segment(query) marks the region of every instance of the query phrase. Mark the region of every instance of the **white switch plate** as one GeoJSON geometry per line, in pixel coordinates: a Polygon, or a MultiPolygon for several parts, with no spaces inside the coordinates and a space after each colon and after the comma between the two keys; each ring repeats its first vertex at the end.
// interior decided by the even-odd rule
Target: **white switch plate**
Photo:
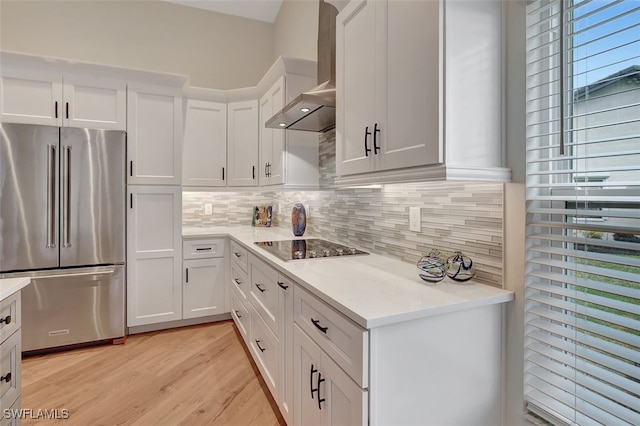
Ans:
{"type": "Polygon", "coordinates": [[[421,232],[421,207],[409,207],[409,227],[410,231],[421,232]]]}
{"type": "Polygon", "coordinates": [[[204,211],[205,215],[212,215],[212,203],[205,203],[204,206],[204,211]]]}
{"type": "Polygon", "coordinates": [[[309,218],[311,217],[311,205],[307,205],[305,208],[306,217],[309,218]]]}

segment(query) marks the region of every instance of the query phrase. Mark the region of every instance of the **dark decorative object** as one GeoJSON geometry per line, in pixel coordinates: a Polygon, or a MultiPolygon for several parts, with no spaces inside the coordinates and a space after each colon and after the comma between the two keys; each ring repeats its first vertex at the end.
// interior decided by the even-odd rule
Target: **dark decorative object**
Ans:
{"type": "Polygon", "coordinates": [[[442,280],[446,274],[446,263],[443,257],[439,251],[434,249],[427,255],[422,257],[417,263],[418,274],[421,279],[430,282],[437,282],[442,280]]]}
{"type": "Polygon", "coordinates": [[[291,217],[293,233],[296,236],[303,236],[306,229],[306,211],[304,205],[301,203],[296,203],[293,208],[292,213],[292,217],[291,217]]]}
{"type": "Polygon", "coordinates": [[[453,256],[452,256],[447,259],[446,274],[451,278],[457,281],[466,281],[472,278],[475,274],[475,270],[472,259],[465,255],[460,251],[456,251],[453,256]]]}

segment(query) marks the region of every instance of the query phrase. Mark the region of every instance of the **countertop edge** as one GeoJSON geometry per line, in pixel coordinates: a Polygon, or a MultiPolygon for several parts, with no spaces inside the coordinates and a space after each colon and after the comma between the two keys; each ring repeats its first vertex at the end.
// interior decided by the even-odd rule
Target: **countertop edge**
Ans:
{"type": "Polygon", "coordinates": [[[0,279],[0,301],[5,299],[9,297],[22,289],[31,283],[31,278],[27,277],[22,277],[18,278],[12,278],[0,279]]]}
{"type": "Polygon", "coordinates": [[[290,277],[305,289],[365,329],[370,329],[428,317],[446,314],[454,312],[513,301],[515,297],[514,293],[506,290],[496,288],[500,293],[471,300],[434,307],[404,312],[400,314],[389,315],[366,319],[324,292],[287,269],[278,258],[260,249],[253,244],[248,244],[233,233],[233,226],[224,229],[204,230],[201,234],[192,228],[187,233],[182,235],[183,239],[212,238],[229,238],[241,245],[258,258],[285,275],[290,277]]]}

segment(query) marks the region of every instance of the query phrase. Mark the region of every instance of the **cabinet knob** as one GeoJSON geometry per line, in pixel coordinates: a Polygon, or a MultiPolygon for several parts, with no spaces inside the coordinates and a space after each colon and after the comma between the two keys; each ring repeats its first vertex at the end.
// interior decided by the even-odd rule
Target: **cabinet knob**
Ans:
{"type": "Polygon", "coordinates": [[[12,377],[11,371],[10,373],[9,371],[6,375],[2,376],[0,376],[0,382],[5,381],[3,382],[9,383],[11,381],[12,377]]]}
{"type": "Polygon", "coordinates": [[[7,325],[11,323],[12,319],[11,315],[7,315],[6,317],[2,318],[0,318],[0,323],[6,323],[7,325]]]}

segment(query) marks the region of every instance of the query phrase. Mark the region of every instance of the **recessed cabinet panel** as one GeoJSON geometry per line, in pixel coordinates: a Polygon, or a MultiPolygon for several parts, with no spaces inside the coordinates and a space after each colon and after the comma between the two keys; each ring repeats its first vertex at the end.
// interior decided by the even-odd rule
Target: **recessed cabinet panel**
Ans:
{"type": "Polygon", "coordinates": [[[0,373],[4,378],[0,382],[0,407],[10,407],[20,395],[21,385],[21,336],[20,332],[15,332],[5,341],[0,346],[0,373]]]}
{"type": "Polygon", "coordinates": [[[118,130],[126,130],[126,81],[101,79],[85,76],[65,75],[63,81],[64,104],[62,105],[63,125],[68,127],[95,128],[118,130]]]}
{"type": "Polygon", "coordinates": [[[384,66],[380,67],[380,77],[385,83],[377,87],[378,104],[386,106],[380,120],[381,131],[376,138],[380,147],[379,169],[383,170],[437,163],[442,162],[439,136],[440,122],[439,99],[440,77],[438,56],[439,48],[439,1],[398,2],[382,2],[377,6],[384,9],[386,18],[387,57],[384,66]]]}
{"type": "Polygon", "coordinates": [[[228,186],[257,186],[259,169],[258,164],[258,142],[259,138],[258,129],[258,100],[253,101],[237,102],[228,104],[228,160],[227,164],[229,169],[228,186]]]}
{"type": "Polygon", "coordinates": [[[212,259],[190,260],[184,261],[185,275],[185,279],[183,289],[183,301],[182,318],[185,319],[219,314],[223,312],[224,292],[224,262],[222,258],[210,258],[212,259]]]}
{"type": "Polygon", "coordinates": [[[150,86],[130,85],[128,89],[128,136],[129,184],[137,184],[180,185],[182,178],[182,149],[183,127],[181,90],[159,86],[150,86]]]}
{"type": "Polygon", "coordinates": [[[133,294],[136,301],[134,309],[137,319],[152,319],[153,317],[162,316],[165,321],[169,319],[180,319],[181,310],[176,308],[176,300],[180,301],[180,293],[175,292],[173,279],[175,266],[172,256],[161,258],[141,259],[136,262],[136,275],[132,277],[135,281],[135,294],[133,294]]]}
{"type": "Polygon", "coordinates": [[[177,186],[142,186],[130,185],[128,189],[127,210],[128,233],[127,240],[127,323],[129,327],[182,319],[182,289],[181,188],[177,186]]]}
{"type": "Polygon", "coordinates": [[[187,102],[183,155],[183,186],[226,186],[227,136],[227,104],[191,99],[187,102]]]}
{"type": "Polygon", "coordinates": [[[374,74],[377,55],[384,55],[383,45],[376,46],[375,7],[377,2],[368,0],[352,0],[337,17],[337,44],[336,49],[337,91],[342,95],[337,97],[336,124],[336,141],[340,141],[336,146],[336,166],[338,175],[367,172],[372,170],[372,158],[374,154],[373,139],[376,95],[374,74]]]}
{"type": "Polygon", "coordinates": [[[0,110],[2,122],[49,125],[58,126],[62,124],[61,106],[62,100],[62,81],[60,77],[56,77],[51,74],[29,70],[16,70],[7,68],[2,70],[2,82],[0,98],[0,110]]]}
{"type": "Polygon", "coordinates": [[[165,250],[173,250],[176,244],[174,229],[174,225],[178,219],[175,215],[173,209],[167,207],[172,206],[176,200],[174,194],[168,193],[151,193],[139,192],[134,197],[130,205],[138,211],[137,217],[141,219],[136,225],[135,229],[136,251],[165,250]]]}

